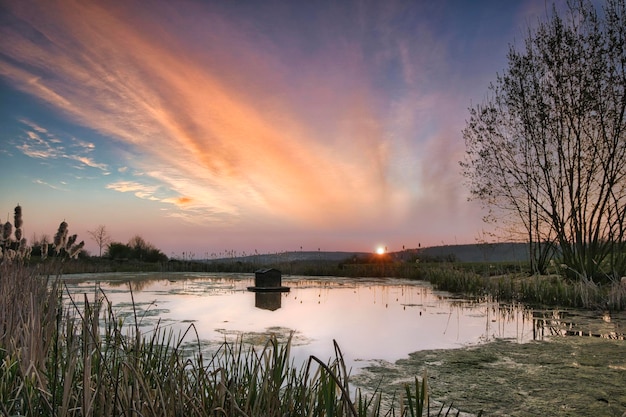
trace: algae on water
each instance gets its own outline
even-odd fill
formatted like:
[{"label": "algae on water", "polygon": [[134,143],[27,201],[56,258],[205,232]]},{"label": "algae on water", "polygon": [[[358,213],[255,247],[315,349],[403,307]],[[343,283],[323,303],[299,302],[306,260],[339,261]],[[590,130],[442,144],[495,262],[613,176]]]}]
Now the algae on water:
[{"label": "algae on water", "polygon": [[390,366],[380,363],[366,368],[359,374],[353,377],[353,384],[368,389],[380,385],[386,392],[400,392],[404,383],[411,375],[421,375],[425,368],[428,374],[431,398],[467,412],[476,413],[482,410],[484,415],[513,416],[622,416],[626,411],[626,341],[601,339],[593,337],[558,337],[545,341],[520,344],[504,340],[460,349],[423,351],[412,353],[408,359],[400,360]]}]

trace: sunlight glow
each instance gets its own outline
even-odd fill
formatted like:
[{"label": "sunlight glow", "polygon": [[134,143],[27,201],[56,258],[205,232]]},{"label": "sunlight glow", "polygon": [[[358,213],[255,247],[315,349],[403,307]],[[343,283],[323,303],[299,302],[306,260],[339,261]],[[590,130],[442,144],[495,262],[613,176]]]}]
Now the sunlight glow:
[{"label": "sunlight glow", "polygon": [[378,246],[376,249],[376,253],[379,255],[381,255],[385,254],[385,248],[382,246]]}]

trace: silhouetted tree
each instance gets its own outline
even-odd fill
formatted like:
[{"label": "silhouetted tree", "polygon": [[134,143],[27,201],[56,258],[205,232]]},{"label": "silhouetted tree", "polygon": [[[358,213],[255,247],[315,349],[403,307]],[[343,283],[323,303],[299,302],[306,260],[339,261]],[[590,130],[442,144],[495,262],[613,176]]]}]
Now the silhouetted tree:
[{"label": "silhouetted tree", "polygon": [[112,260],[116,260],[129,259],[131,258],[132,250],[128,245],[122,243],[116,242],[111,242],[108,246],[105,255]]},{"label": "silhouetted tree", "polygon": [[111,237],[108,233],[104,225],[100,225],[92,231],[88,231],[88,233],[91,237],[96,243],[99,249],[99,257],[102,257],[102,249],[106,247],[107,244],[111,242]]},{"label": "silhouetted tree", "polygon": [[115,260],[128,259],[139,260],[147,262],[164,262],[168,260],[167,256],[158,249],[146,241],[139,235],[135,235],[129,240],[128,244],[113,242],[108,245],[106,256]]},{"label": "silhouetted tree", "polygon": [[530,244],[534,271],[543,272],[547,261],[556,247],[572,275],[585,279],[595,279],[607,272],[618,278],[626,272],[623,243],[625,235],[626,203],[626,0],[607,0],[601,18],[591,3],[585,0],[568,3],[566,18],[561,17],[554,8],[547,22],[540,23],[536,31],[530,31],[522,50],[511,46],[508,56],[508,67],[489,88],[490,95],[485,104],[470,108],[470,117],[463,132],[467,150],[466,158],[462,163],[464,175],[469,181],[473,197],[483,202],[491,211],[512,219],[517,227],[524,229]]}]

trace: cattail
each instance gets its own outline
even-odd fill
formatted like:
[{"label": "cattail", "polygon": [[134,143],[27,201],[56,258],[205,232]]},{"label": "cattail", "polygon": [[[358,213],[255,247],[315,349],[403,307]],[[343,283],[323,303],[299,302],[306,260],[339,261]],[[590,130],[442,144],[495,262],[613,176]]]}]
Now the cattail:
[{"label": "cattail", "polygon": [[19,246],[18,251],[19,255],[22,259],[26,259],[30,254],[29,247],[27,243],[27,239],[26,238],[22,238],[19,242]]},{"label": "cattail", "polygon": [[12,227],[11,223],[7,221],[3,226],[2,235],[3,240],[6,241],[10,240],[10,237],[12,233]]},{"label": "cattail", "polygon": [[84,246],[84,241],[82,241],[78,244],[73,246],[70,252],[70,257],[76,259],[77,259],[80,252]]},{"label": "cattail", "polygon": [[22,209],[20,205],[19,204],[15,207],[14,212],[14,224],[16,228],[21,228],[22,224],[23,224],[22,215]]},{"label": "cattail", "polygon": [[59,247],[61,243],[64,235],[67,235],[67,231],[68,225],[64,220],[63,222],[61,222],[57,231],[57,232],[54,237],[54,245]]},{"label": "cattail", "polygon": [[22,237],[22,229],[20,227],[16,227],[15,232],[15,237],[17,242],[21,241]]},{"label": "cattail", "polygon": [[66,250],[69,251],[72,246],[73,246],[77,239],[77,235],[75,233],[68,238],[65,248],[66,246]]},{"label": "cattail", "polygon": [[57,254],[59,253],[61,249],[65,248],[66,241],[68,232],[68,224],[64,221],[60,223],[57,233],[55,234],[53,244]]},{"label": "cattail", "polygon": [[44,240],[44,241],[41,246],[41,258],[42,260],[46,259],[46,258],[48,254],[48,242]]}]

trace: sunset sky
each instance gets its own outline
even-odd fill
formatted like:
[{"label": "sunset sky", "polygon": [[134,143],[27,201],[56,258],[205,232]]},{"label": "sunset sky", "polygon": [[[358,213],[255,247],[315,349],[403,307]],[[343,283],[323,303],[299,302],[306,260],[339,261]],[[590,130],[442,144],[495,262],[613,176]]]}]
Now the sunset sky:
[{"label": "sunset sky", "polygon": [[379,244],[391,250],[445,244],[474,243],[484,228],[478,204],[470,203],[458,163],[464,155],[462,132],[470,105],[484,102],[488,85],[505,67],[509,44],[521,45],[529,27],[546,16],[546,0],[434,1],[98,1],[0,1],[0,220],[11,220],[14,205],[23,206],[25,237],[53,235],[63,219],[95,255],[99,251],[86,232],[104,224],[114,241],[124,242],[137,233],[169,256],[192,252],[196,258],[227,251],[252,253],[304,250],[374,251]]}]

